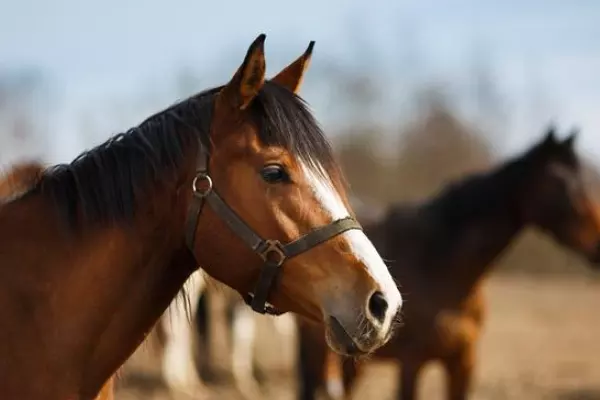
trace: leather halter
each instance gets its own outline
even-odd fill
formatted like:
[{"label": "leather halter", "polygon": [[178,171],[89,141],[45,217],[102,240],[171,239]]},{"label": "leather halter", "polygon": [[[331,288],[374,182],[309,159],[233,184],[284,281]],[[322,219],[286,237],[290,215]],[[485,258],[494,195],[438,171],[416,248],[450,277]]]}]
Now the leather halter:
[{"label": "leather halter", "polygon": [[262,314],[278,315],[283,314],[266,302],[280,268],[286,260],[302,253],[346,231],[354,229],[362,230],[360,224],[352,217],[340,219],[312,231],[287,244],[283,244],[277,240],[270,240],[262,238],[252,230],[218,194],[213,187],[213,183],[208,171],[209,161],[209,155],[204,146],[200,144],[197,160],[197,172],[192,184],[193,198],[188,212],[186,224],[186,244],[192,253],[194,253],[195,235],[198,222],[204,203],[208,204],[219,217],[256,253],[263,259],[264,264],[253,294],[249,293],[244,297],[244,301],[255,311]]}]

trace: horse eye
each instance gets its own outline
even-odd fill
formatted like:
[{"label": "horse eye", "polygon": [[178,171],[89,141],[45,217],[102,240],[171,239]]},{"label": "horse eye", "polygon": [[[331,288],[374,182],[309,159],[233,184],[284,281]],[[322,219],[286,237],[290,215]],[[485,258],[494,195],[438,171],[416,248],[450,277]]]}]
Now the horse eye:
[{"label": "horse eye", "polygon": [[271,184],[286,182],[289,182],[290,180],[289,176],[283,167],[283,166],[276,164],[272,164],[264,167],[261,171],[261,175],[264,181]]}]

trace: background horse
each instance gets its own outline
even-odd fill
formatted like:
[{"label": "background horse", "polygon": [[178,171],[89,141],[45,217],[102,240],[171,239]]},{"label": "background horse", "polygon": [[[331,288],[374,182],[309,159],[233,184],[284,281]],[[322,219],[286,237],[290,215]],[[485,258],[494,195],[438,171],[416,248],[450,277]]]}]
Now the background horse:
[{"label": "background horse", "polygon": [[[563,245],[580,253],[595,265],[600,261],[600,230],[598,221],[583,187],[578,158],[574,148],[575,134],[560,142],[551,129],[542,140],[522,155],[487,173],[477,174],[450,185],[437,196],[421,204],[392,206],[383,220],[364,228],[381,253],[390,261],[391,274],[399,281],[408,300],[404,309],[404,326],[397,337],[375,354],[375,358],[396,360],[401,363],[399,399],[415,399],[419,373],[429,361],[440,360],[447,374],[447,399],[463,399],[467,397],[476,359],[476,347],[485,318],[486,309],[481,286],[492,265],[522,230],[529,226],[541,229]],[[336,398],[343,397],[344,390],[348,393],[361,365],[350,360],[343,361],[327,350],[319,334],[319,328],[301,322],[299,347],[300,399],[313,399],[317,388],[325,382],[330,396]]]},{"label": "background horse", "polygon": [[389,341],[393,321],[401,306],[401,296],[379,255],[352,217],[339,169],[333,157],[330,145],[296,92],[312,49],[270,81],[265,81],[264,35],[260,35],[251,45],[240,68],[226,85],[197,94],[151,117],[138,126],[77,157],[72,163],[49,168],[31,189],[0,207],[0,317],[6,326],[0,333],[1,374],[0,393],[3,398],[79,399],[96,397],[103,385],[141,343],[194,270],[200,265],[212,276],[239,292],[258,312],[292,311],[325,324],[328,343],[337,351],[347,354],[369,353]]}]

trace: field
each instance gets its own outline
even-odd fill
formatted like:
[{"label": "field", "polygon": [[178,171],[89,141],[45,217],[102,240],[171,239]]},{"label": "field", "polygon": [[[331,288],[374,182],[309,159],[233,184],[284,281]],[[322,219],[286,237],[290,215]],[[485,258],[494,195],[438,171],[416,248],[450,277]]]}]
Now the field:
[{"label": "field", "polygon": [[[583,400],[600,399],[600,279],[569,277],[495,276],[487,283],[487,294],[490,306],[490,315],[480,349],[475,387],[471,398],[477,400],[522,399],[533,400],[544,399]],[[263,319],[259,328],[260,341],[257,345],[257,356],[266,374],[264,399],[294,400],[295,378],[291,369],[294,354],[293,337],[278,339],[269,334],[269,322]],[[132,358],[123,372],[117,393],[117,400],[146,399],[150,400],[185,399],[167,395],[164,386],[157,377],[157,359],[149,345],[140,349]],[[378,363],[371,366],[359,385],[354,399],[394,399],[393,390],[395,386],[396,366]],[[443,376],[439,367],[432,364],[421,381],[422,399],[442,399]],[[242,399],[232,388],[222,385],[211,385],[210,393],[199,394],[198,399]],[[277,361],[283,347],[291,351],[286,360]]]}]

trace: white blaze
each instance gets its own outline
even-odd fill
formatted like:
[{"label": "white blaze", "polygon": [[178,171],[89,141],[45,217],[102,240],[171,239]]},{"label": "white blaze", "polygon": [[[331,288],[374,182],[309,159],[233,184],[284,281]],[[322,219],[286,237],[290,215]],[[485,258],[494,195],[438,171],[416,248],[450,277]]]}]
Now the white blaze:
[{"label": "white blaze", "polygon": [[[386,331],[402,304],[402,297],[386,265],[372,243],[362,230],[350,230],[343,233],[342,236],[347,242],[354,256],[365,265],[368,272],[378,285],[388,303],[388,307],[383,324],[384,331]],[[307,167],[303,166],[304,171],[311,186],[318,200],[324,209],[330,214],[332,221],[348,217],[351,215],[330,181],[320,177]],[[324,172],[324,176],[328,175]]]}]

